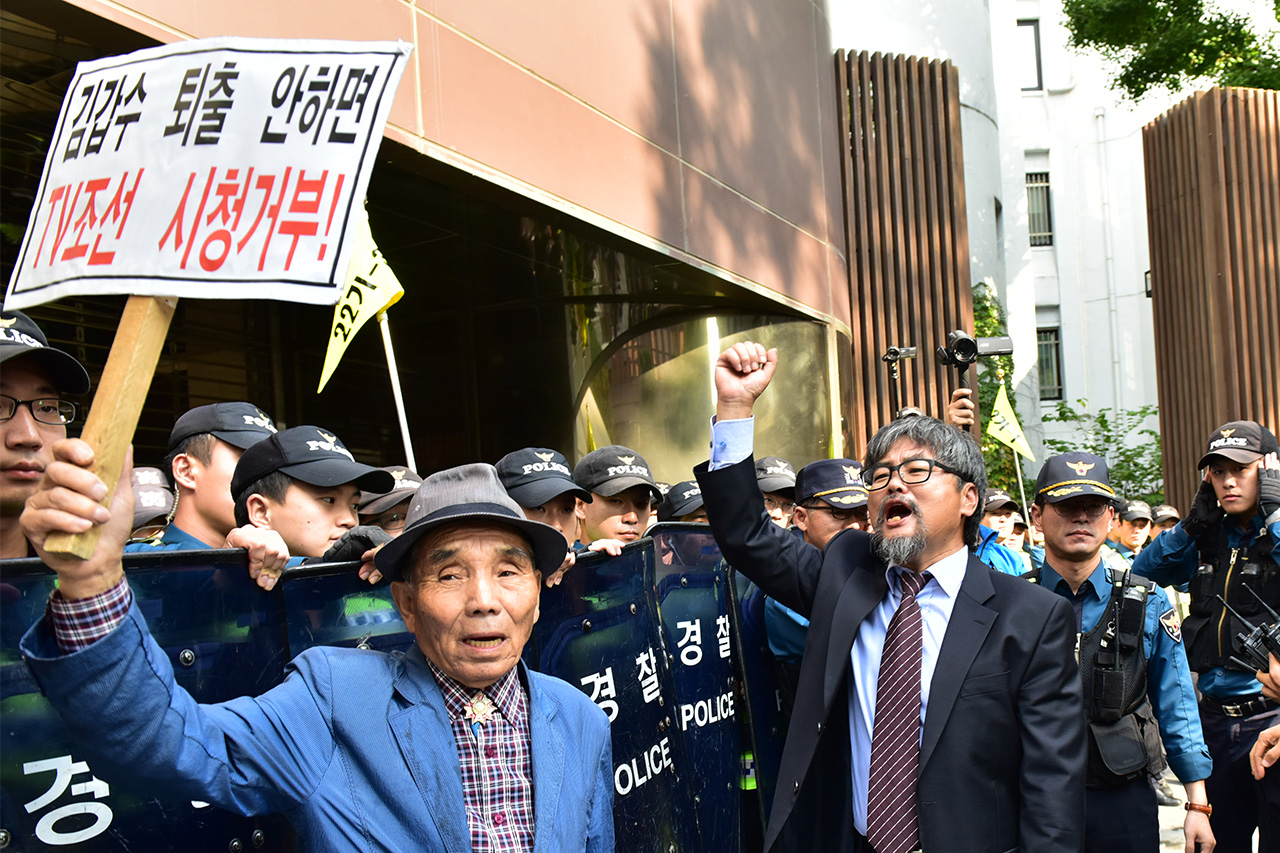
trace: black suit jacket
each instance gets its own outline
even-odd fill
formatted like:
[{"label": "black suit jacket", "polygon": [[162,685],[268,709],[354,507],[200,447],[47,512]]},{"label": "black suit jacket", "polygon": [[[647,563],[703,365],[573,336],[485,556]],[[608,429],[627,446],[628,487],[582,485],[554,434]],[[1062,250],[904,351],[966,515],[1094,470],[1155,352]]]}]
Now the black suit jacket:
[{"label": "black suit jacket", "polygon": [[[1079,674],[1074,658],[1074,614],[1064,598],[1012,576],[996,573],[971,555],[937,660],[923,732],[917,788],[920,840],[925,851],[1029,851],[1035,853],[1081,850],[1083,837],[1086,742]],[[792,719],[784,749],[765,845],[768,851],[853,851],[848,719],[850,654],[859,625],[886,594],[885,564],[873,555],[868,534],[852,530],[839,533],[822,552],[780,529],[765,513],[751,457],[741,463],[709,473],[705,463],[696,469],[712,529],[726,559],[770,595],[811,620]]]}]

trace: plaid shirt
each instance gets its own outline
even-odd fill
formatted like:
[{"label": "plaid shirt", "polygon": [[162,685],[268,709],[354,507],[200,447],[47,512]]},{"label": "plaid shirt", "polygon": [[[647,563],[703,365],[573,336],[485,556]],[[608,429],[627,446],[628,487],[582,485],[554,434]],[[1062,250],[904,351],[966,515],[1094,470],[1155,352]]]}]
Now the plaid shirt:
[{"label": "plaid shirt", "polygon": [[[442,691],[459,755],[466,811],[473,853],[506,853],[510,851],[532,851],[534,843],[534,824],[530,730],[526,691],[515,668],[483,691],[467,688],[447,676],[428,660],[428,664]],[[480,692],[484,692],[497,709],[486,723],[471,723],[466,716],[466,708]]]},{"label": "plaid shirt", "polygon": [[51,595],[47,605],[47,613],[53,628],[57,645],[64,654],[70,654],[85,648],[106,636],[124,620],[133,601],[132,593],[123,575],[118,583],[109,590],[87,599],[69,600],[63,597],[60,590],[55,590]]}]

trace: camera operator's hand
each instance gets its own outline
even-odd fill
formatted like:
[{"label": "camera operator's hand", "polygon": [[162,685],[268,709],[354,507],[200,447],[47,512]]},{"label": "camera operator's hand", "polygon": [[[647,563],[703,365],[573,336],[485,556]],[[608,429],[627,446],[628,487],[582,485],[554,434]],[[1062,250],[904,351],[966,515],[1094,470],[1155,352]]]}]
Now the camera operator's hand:
[{"label": "camera operator's hand", "polygon": [[714,372],[717,401],[716,415],[718,420],[740,419],[750,417],[754,403],[767,387],[776,369],[778,360],[776,349],[766,350],[762,345],[751,342],[741,342],[732,346],[721,354],[716,363]]},{"label": "camera operator's hand", "polygon": [[972,397],[973,391],[969,388],[960,388],[953,391],[946,412],[946,423],[962,428],[967,428],[973,425],[975,421],[975,403]]},{"label": "camera operator's hand", "polygon": [[1264,456],[1259,462],[1258,475],[1258,496],[1260,513],[1268,526],[1280,521],[1280,457],[1277,453],[1273,452]]},{"label": "camera operator's hand", "polygon": [[1191,538],[1197,539],[1209,530],[1213,526],[1221,522],[1226,516],[1226,512],[1219,507],[1213,484],[1207,479],[1203,479],[1187,515],[1181,522],[1182,528]]}]

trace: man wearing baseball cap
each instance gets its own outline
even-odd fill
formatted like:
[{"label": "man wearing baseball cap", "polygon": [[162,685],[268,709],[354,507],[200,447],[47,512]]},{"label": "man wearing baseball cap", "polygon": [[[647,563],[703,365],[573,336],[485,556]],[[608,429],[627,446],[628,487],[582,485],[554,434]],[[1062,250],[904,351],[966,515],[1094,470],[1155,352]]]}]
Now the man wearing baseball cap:
[{"label": "man wearing baseball cap", "polygon": [[1148,853],[1160,847],[1157,795],[1150,782],[1166,767],[1161,745],[1176,776],[1184,784],[1189,805],[1184,827],[1187,850],[1212,848],[1214,834],[1209,825],[1205,783],[1212,766],[1195,707],[1195,694],[1176,612],[1162,588],[1124,567],[1111,566],[1101,555],[1114,515],[1115,497],[1105,459],[1085,452],[1070,452],[1047,459],[1037,477],[1031,518],[1045,536],[1045,563],[1026,577],[1071,602],[1076,612],[1077,656],[1084,693],[1084,710],[1089,723],[1089,760],[1086,778],[1085,851]]},{"label": "man wearing baseball cap", "polygon": [[165,468],[174,482],[176,495],[171,521],[158,541],[128,543],[126,552],[152,550],[193,550],[228,547],[270,547],[281,550],[280,543],[262,538],[251,531],[237,532],[230,483],[235,467],[244,450],[277,431],[273,420],[256,405],[237,401],[197,406],[180,416],[170,433]]},{"label": "man wearing baseball cap", "polygon": [[644,457],[630,448],[619,445],[609,445],[586,454],[574,467],[573,478],[578,486],[591,494],[590,502],[578,497],[575,511],[581,523],[579,545],[584,548],[599,540],[616,540],[625,544],[638,540],[647,530],[653,503],[662,501],[663,496]]},{"label": "man wearing baseball cap", "polygon": [[380,528],[392,537],[398,536],[404,527],[411,499],[424,479],[414,471],[404,465],[394,465],[381,468],[393,478],[393,487],[389,492],[361,491],[357,508],[360,525],[370,525]]},{"label": "man wearing baseball cap", "polygon": [[1153,540],[1163,533],[1173,529],[1181,519],[1181,514],[1177,508],[1167,504],[1161,504],[1152,508],[1152,517],[1151,536]]},{"label": "man wearing baseball cap", "polygon": [[1270,773],[1256,780],[1250,772],[1248,752],[1261,731],[1280,723],[1280,703],[1264,694],[1256,673],[1234,661],[1234,636],[1249,630],[1220,604],[1219,595],[1254,624],[1269,620],[1259,598],[1272,608],[1280,610],[1280,450],[1274,433],[1254,420],[1237,420],[1221,425],[1209,434],[1198,466],[1203,478],[1186,517],[1143,549],[1134,562],[1134,569],[1164,586],[1189,584],[1191,611],[1184,624],[1191,668],[1199,673],[1200,717],[1213,760],[1213,772],[1206,785],[1214,811],[1211,820],[1222,853],[1252,850],[1252,836],[1257,830],[1260,851],[1280,852],[1280,774]]},{"label": "man wearing baseball cap", "polygon": [[[121,546],[128,532],[132,499],[127,486],[118,490],[109,512],[92,501],[106,489],[87,467],[93,454],[85,443],[62,442],[50,476],[23,521],[39,554],[60,577],[46,614],[23,638],[21,650],[71,735],[93,745],[95,762],[121,778],[247,815],[285,813],[297,831],[300,849],[509,850],[538,850],[597,853],[613,850],[613,768],[607,716],[576,687],[527,669],[519,659],[539,614],[539,575],[558,566],[566,546],[561,532],[524,518],[488,465],[466,465],[429,476],[412,501],[406,529],[376,555],[401,615],[417,641],[411,649],[392,653],[318,646],[295,657],[283,682],[262,695],[202,706],[176,683],[169,657],[152,639],[121,568]],[[42,552],[48,534],[102,525],[99,544],[88,561]],[[302,461],[287,429],[275,450],[295,472],[312,478],[345,467],[327,448]]]},{"label": "man wearing baseball cap", "polygon": [[69,354],[49,346],[47,339],[36,323],[20,311],[0,311],[0,481],[0,559],[27,558],[28,546],[18,522],[27,498],[38,489],[45,470],[53,459],[52,444],[66,437],[66,427],[76,419],[77,405],[65,396],[81,396],[89,391],[90,379],[83,366]]},{"label": "man wearing baseball cap", "polygon": [[[390,492],[395,480],[389,472],[357,462],[336,435],[312,424],[280,431],[246,449],[237,464],[230,483],[236,524],[277,531],[292,556],[308,558],[330,555],[343,536],[358,526],[357,502],[361,491]],[[390,539],[384,532],[369,547]],[[360,547],[356,557],[368,550]],[[364,531],[378,530],[365,526]],[[330,559],[342,559],[334,554]]]},{"label": "man wearing baseball cap", "polygon": [[797,476],[794,467],[787,460],[774,456],[765,456],[755,462],[755,468],[757,483],[763,495],[766,509],[775,523],[785,529],[791,525],[795,502]]},{"label": "man wearing baseball cap", "polygon": [[[861,462],[848,458],[817,460],[802,467],[795,477],[795,505],[792,521],[805,542],[821,550],[839,533],[846,529],[869,530],[868,511],[868,493],[861,479]],[[764,618],[769,647],[777,663],[781,700],[788,715],[794,702],[795,690],[808,633],[809,620],[772,598],[765,597]]]},{"label": "man wearing baseball cap", "polygon": [[1108,534],[1109,545],[1119,556],[1131,565],[1138,554],[1146,543],[1151,530],[1153,515],[1149,504],[1140,500],[1124,500],[1111,530]]},{"label": "man wearing baseball cap", "polygon": [[683,522],[707,522],[707,515],[704,506],[700,487],[696,481],[686,480],[672,485],[658,508],[657,515],[660,522],[674,521]]},{"label": "man wearing baseball cap", "polygon": [[[578,540],[579,520],[576,510],[578,501],[592,503],[592,494],[574,482],[566,456],[550,448],[527,447],[505,455],[495,466],[499,479],[509,495],[520,507],[526,518],[546,524],[560,531],[565,538],[568,550],[559,569],[544,576],[544,581],[548,587],[559,584],[567,570],[575,564],[573,548]],[[606,538],[588,545],[586,549],[594,551],[605,550],[615,556],[621,552],[621,543]]]},{"label": "man wearing baseball cap", "polygon": [[1017,509],[1017,504],[1008,493],[998,489],[993,489],[988,492],[984,502],[984,513],[979,530],[979,546],[975,551],[975,556],[990,567],[1005,574],[1020,575],[1027,569],[1020,557],[1003,544],[1012,532],[1013,516]]}]

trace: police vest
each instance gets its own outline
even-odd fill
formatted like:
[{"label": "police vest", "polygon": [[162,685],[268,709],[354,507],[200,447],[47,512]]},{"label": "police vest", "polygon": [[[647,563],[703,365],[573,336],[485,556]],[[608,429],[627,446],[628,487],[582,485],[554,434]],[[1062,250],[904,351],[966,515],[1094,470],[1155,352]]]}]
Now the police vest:
[{"label": "police vest", "polygon": [[[1089,756],[1086,785],[1095,788],[1113,787],[1148,773],[1156,776],[1166,767],[1158,727],[1147,698],[1147,662],[1143,636],[1148,596],[1155,591],[1155,583],[1127,572],[1112,571],[1113,580],[1105,612],[1093,629],[1077,635],[1076,654],[1082,682],[1085,714],[1089,731]],[[1035,583],[1040,583],[1040,569],[1022,576]]]},{"label": "police vest", "polygon": [[1189,586],[1191,597],[1190,611],[1182,626],[1190,668],[1200,673],[1218,667],[1245,672],[1254,672],[1233,662],[1235,636],[1249,630],[1225,608],[1216,596],[1222,596],[1239,613],[1255,625],[1269,620],[1265,610],[1250,590],[1274,609],[1280,609],[1280,571],[1272,557],[1273,542],[1265,527],[1246,548],[1229,547],[1225,522],[1212,527],[1197,540],[1201,565],[1193,576]]}]

